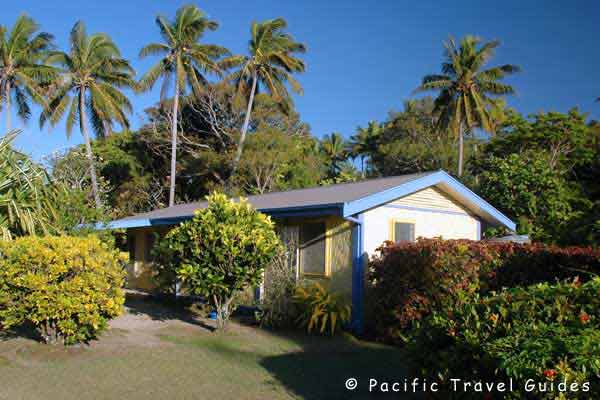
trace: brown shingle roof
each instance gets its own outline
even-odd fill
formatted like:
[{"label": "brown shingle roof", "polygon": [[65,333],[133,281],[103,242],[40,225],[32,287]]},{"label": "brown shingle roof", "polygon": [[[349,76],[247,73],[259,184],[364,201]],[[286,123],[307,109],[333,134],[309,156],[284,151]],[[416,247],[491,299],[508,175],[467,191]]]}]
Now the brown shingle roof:
[{"label": "brown shingle roof", "polygon": [[[338,205],[363,198],[377,192],[393,188],[413,180],[414,180],[436,172],[421,173],[366,180],[358,182],[338,184],[270,193],[259,195],[247,196],[248,201],[256,208],[260,210],[270,210]],[[140,219],[149,219],[178,218],[192,216],[195,210],[206,207],[207,201],[199,201],[156,210],[150,212],[138,214],[122,219],[121,221]]]}]

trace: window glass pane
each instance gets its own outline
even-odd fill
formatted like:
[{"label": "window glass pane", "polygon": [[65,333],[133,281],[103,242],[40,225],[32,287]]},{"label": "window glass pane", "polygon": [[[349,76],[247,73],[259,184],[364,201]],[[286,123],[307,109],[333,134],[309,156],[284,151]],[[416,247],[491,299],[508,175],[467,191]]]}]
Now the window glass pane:
[{"label": "window glass pane", "polygon": [[287,264],[290,268],[295,269],[297,268],[297,251],[299,244],[299,227],[296,225],[278,225],[277,230],[280,238],[285,247],[286,254]]},{"label": "window glass pane", "polygon": [[415,226],[413,223],[408,223],[396,222],[394,228],[395,228],[394,237],[396,242],[405,241],[415,241],[415,234],[414,230]]},{"label": "window glass pane", "polygon": [[300,228],[300,259],[302,272],[311,274],[325,274],[325,249],[326,251],[325,223],[319,222],[321,223],[311,223],[303,224]]},{"label": "window glass pane", "polygon": [[127,242],[129,254],[129,260],[132,264],[135,261],[136,239],[135,233],[131,232],[128,232],[127,237]]}]

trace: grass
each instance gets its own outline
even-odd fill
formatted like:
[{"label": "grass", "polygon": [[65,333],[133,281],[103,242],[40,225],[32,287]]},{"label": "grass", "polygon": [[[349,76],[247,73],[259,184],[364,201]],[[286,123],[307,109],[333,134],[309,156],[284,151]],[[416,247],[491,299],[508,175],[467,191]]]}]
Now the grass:
[{"label": "grass", "polygon": [[[286,334],[270,332],[257,328],[234,324],[230,332],[218,334],[188,322],[161,320],[157,328],[112,329],[90,346],[69,347],[51,347],[23,338],[0,338],[0,399],[129,399],[201,399],[208,398],[231,399],[325,399],[370,398],[366,388],[368,378],[402,380],[406,366],[402,352],[396,348],[358,341],[350,336],[333,338],[311,337],[298,332]],[[355,377],[359,382],[359,388],[351,393],[344,388],[345,379]],[[382,398],[380,393],[372,398]]]}]

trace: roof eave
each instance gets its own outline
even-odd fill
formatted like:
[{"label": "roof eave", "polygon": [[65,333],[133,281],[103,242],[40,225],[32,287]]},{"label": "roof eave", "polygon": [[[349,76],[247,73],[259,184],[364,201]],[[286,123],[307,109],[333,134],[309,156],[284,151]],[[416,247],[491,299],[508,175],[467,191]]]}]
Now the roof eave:
[{"label": "roof eave", "polygon": [[[344,204],[342,203],[333,203],[328,204],[292,207],[268,208],[259,208],[257,210],[274,218],[299,217],[317,217],[327,215],[334,215],[341,216]],[[193,214],[185,215],[175,217],[141,218],[130,218],[112,221],[104,224],[99,223],[95,225],[95,229],[99,230],[139,228],[163,225],[174,225],[193,218]]]}]

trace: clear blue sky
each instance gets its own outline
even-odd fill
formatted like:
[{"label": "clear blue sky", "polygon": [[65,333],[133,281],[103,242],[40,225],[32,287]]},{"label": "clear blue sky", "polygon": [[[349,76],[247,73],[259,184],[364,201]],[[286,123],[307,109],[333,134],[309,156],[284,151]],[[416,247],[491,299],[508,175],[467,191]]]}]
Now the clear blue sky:
[{"label": "clear blue sky", "polygon": [[[245,51],[251,21],[282,16],[288,20],[290,31],[308,46],[306,73],[299,77],[305,91],[304,96],[296,98],[297,109],[318,137],[336,130],[346,135],[352,134],[357,125],[364,125],[371,119],[384,119],[390,109],[400,109],[424,74],[438,71],[442,56],[442,42],[451,34],[457,37],[470,33],[489,39],[500,39],[502,44],[493,63],[513,63],[522,66],[523,72],[509,81],[519,92],[508,103],[524,113],[546,110],[565,111],[574,106],[591,113],[591,117],[600,119],[600,104],[593,101],[600,96],[600,0],[547,1],[507,0],[502,2],[484,1],[337,1],[213,0],[195,3],[221,25],[219,29],[206,35],[205,42],[222,44],[235,52]],[[190,2],[169,0],[112,0],[80,1],[22,0],[3,3],[0,23],[12,25],[18,13],[26,12],[57,37],[58,46],[66,47],[68,33],[76,20],[85,20],[89,32],[101,31],[110,34],[141,75],[151,62],[139,61],[136,54],[142,45],[159,38],[154,20],[157,13],[172,17],[179,6]],[[17,142],[20,148],[38,159],[45,154],[80,143],[80,135],[76,130],[68,141],[61,126],[51,130],[38,131],[36,112]],[[140,125],[144,109],[159,97],[156,92],[132,97],[136,113],[131,117],[134,128]],[[0,127],[4,127],[3,113]]]}]

